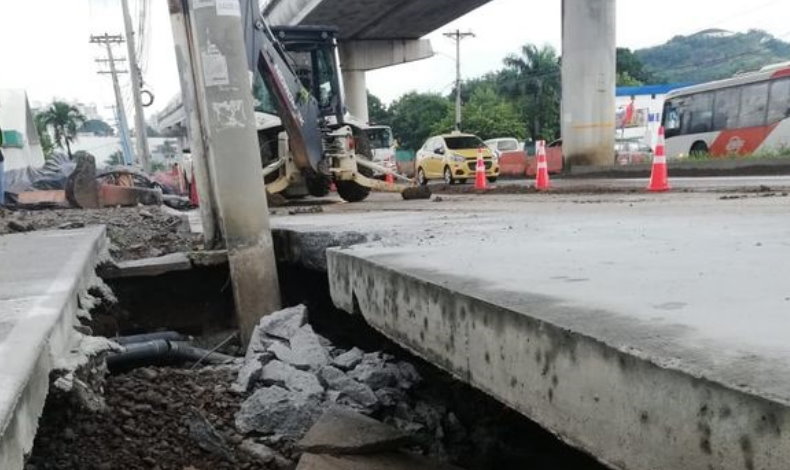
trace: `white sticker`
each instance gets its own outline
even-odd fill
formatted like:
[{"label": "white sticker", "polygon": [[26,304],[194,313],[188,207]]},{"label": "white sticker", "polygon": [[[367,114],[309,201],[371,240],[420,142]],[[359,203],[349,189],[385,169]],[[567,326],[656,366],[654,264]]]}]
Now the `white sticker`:
[{"label": "white sticker", "polygon": [[241,17],[241,11],[240,7],[239,0],[216,0],[216,9],[217,15],[222,16],[232,16]]},{"label": "white sticker", "polygon": [[204,82],[206,87],[215,86],[224,86],[229,84],[229,75],[227,61],[225,57],[214,44],[209,44],[208,49],[202,53],[203,69]]},{"label": "white sticker", "polygon": [[215,4],[216,0],[193,0],[193,7],[194,9],[198,9],[208,7],[213,7]]},{"label": "white sticker", "polygon": [[231,100],[229,101],[212,103],[212,107],[214,114],[215,121],[220,129],[237,128],[244,128],[246,119],[242,100]]}]

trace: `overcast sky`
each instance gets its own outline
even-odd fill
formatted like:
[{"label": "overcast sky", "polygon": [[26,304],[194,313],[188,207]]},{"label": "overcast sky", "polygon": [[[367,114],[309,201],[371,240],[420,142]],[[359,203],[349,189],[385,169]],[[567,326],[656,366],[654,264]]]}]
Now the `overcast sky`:
[{"label": "overcast sky", "polygon": [[[22,88],[27,90],[31,101],[45,103],[57,98],[96,103],[104,115],[111,116],[111,111],[104,108],[115,103],[109,75],[97,75],[98,65],[93,60],[104,55],[104,50],[88,41],[91,34],[122,33],[122,19],[119,0],[0,0],[0,88]],[[454,79],[454,45],[440,33],[451,29],[472,30],[478,37],[464,40],[462,48],[462,73],[466,79],[501,68],[502,58],[526,43],[549,44],[560,49],[560,0],[493,0],[488,4],[429,35],[437,55],[431,59],[368,73],[368,89],[388,102],[411,90],[448,93]],[[785,40],[790,40],[790,0],[662,0],[653,2],[644,0],[619,0],[617,16],[617,45],[634,49],[660,44],[677,34],[688,34],[713,27],[739,31],[760,27]],[[156,96],[155,110],[161,109],[179,90],[166,0],[150,0],[150,13],[145,38],[149,46],[146,54],[144,79]],[[143,0],[130,0],[132,10],[137,13]],[[128,76],[124,76],[123,87],[128,100]],[[126,56],[124,47],[116,49],[118,55]]]}]

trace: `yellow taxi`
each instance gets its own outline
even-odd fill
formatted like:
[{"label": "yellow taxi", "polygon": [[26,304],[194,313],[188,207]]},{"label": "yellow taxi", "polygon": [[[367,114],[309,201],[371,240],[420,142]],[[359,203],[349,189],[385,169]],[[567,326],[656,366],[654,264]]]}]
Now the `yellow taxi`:
[{"label": "yellow taxi", "polygon": [[430,137],[416,154],[415,169],[418,182],[423,185],[432,179],[443,179],[446,184],[464,183],[469,179],[474,179],[475,175],[478,149],[482,149],[488,182],[495,182],[499,176],[500,168],[496,157],[480,138],[474,135],[455,132],[454,133]]}]

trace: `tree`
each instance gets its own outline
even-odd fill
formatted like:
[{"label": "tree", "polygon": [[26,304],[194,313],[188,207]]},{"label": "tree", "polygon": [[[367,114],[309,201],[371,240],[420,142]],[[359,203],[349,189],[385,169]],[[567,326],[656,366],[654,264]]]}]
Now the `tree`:
[{"label": "tree", "polygon": [[96,136],[103,137],[109,136],[113,136],[115,133],[114,129],[108,124],[104,120],[92,119],[86,121],[82,124],[78,130],[78,132],[83,133],[90,133]]},{"label": "tree", "polygon": [[524,119],[529,125],[527,132],[532,139],[550,139],[559,133],[559,116],[561,89],[559,56],[551,45],[545,45],[540,48],[531,44],[526,44],[521,49],[520,54],[511,54],[504,59],[505,68],[499,75],[500,86],[505,94],[514,98],[521,107]]},{"label": "tree", "polygon": [[46,129],[52,128],[54,135],[54,143],[61,148],[65,145],[69,158],[73,157],[71,149],[71,143],[76,139],[79,127],[86,121],[85,116],[74,106],[64,102],[54,101],[48,109],[43,112],[42,122]]},{"label": "tree", "polygon": [[34,118],[34,120],[39,139],[45,159],[51,157],[54,147],[50,133],[45,121],[43,113],[37,113]]},{"label": "tree", "polygon": [[617,86],[638,86],[654,82],[655,78],[652,73],[647,70],[639,57],[628,48],[616,48],[616,60],[617,82]]},{"label": "tree", "polygon": [[[512,101],[507,100],[498,94],[494,84],[490,83],[485,85],[476,86],[471,96],[462,109],[462,124],[464,132],[474,134],[485,140],[500,137],[510,137],[523,138],[525,130],[524,122],[515,108]],[[454,112],[451,112],[433,128],[435,134],[447,132],[453,129],[455,119]]]},{"label": "tree", "polygon": [[385,105],[381,101],[379,98],[368,91],[367,94],[368,99],[369,119],[370,123],[376,125],[389,125],[391,121],[391,114]]},{"label": "tree", "polygon": [[452,109],[452,104],[445,98],[438,94],[410,92],[402,96],[389,107],[391,115],[391,126],[395,137],[400,143],[402,148],[415,150],[421,147],[426,139],[431,135],[435,124],[445,118]]}]

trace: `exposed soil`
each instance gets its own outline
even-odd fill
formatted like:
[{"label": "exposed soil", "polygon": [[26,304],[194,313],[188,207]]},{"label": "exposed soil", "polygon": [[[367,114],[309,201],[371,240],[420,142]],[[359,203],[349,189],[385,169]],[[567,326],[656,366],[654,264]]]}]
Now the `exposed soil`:
[{"label": "exposed soil", "polygon": [[119,261],[155,257],[170,253],[191,251],[203,248],[201,236],[189,232],[189,227],[185,220],[158,207],[146,207],[89,209],[27,210],[12,211],[0,210],[0,235],[9,233],[51,229],[71,229],[94,225],[105,225],[111,244],[110,250],[113,258]]},{"label": "exposed soil", "polygon": [[[80,408],[61,392],[54,391],[48,399],[35,442],[26,470],[134,470],[138,469],[181,470],[264,469],[270,468],[236,449],[243,438],[234,431],[233,422],[241,397],[230,392],[228,387],[235,378],[236,372],[233,368],[190,370],[162,368],[144,368],[122,375],[108,377],[105,388],[108,411],[96,414]],[[207,421],[221,438],[205,438],[199,427]]]}]

